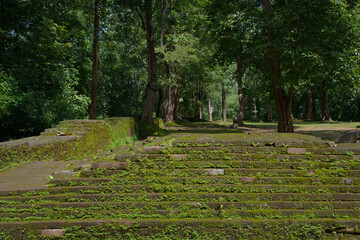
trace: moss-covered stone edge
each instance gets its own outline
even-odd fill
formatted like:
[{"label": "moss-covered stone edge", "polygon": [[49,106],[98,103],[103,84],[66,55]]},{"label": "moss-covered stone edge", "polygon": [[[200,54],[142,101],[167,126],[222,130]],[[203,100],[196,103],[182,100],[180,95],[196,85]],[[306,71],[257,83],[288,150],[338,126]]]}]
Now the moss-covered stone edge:
[{"label": "moss-covered stone edge", "polygon": [[[96,154],[105,149],[111,149],[121,145],[125,145],[138,139],[138,129],[135,119],[131,117],[115,117],[102,120],[72,120],[60,122],[55,128],[46,130],[39,136],[1,143],[0,148],[0,171],[16,165],[24,161],[45,160],[68,160],[79,159]],[[57,130],[67,132],[67,136],[57,136]]]}]

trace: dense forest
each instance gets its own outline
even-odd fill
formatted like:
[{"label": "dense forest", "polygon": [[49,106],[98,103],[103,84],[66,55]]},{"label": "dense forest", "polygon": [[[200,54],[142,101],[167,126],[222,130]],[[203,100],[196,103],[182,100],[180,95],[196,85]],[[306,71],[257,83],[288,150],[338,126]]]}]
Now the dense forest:
[{"label": "dense forest", "polygon": [[360,121],[360,55],[360,27],[359,0],[139,0],[0,0],[0,135],[2,140],[39,134],[44,129],[55,125],[61,120],[83,118],[101,119],[114,116],[133,116],[145,122],[151,122],[155,115],[169,122],[182,118],[190,120],[232,120],[235,125],[242,125],[245,119],[278,121],[278,132],[293,132],[293,119],[328,121]]}]

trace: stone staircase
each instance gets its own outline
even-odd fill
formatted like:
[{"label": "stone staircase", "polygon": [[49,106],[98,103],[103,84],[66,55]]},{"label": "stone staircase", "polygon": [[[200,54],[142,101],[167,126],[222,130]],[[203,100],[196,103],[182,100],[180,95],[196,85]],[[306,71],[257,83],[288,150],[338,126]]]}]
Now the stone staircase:
[{"label": "stone staircase", "polygon": [[0,191],[0,237],[11,239],[360,239],[360,148],[354,144],[336,146],[311,136],[294,134],[244,133],[175,133],[165,137],[152,137],[143,142],[124,148],[113,149],[91,164],[75,166],[76,177],[68,178],[54,176],[47,189],[32,191]]}]

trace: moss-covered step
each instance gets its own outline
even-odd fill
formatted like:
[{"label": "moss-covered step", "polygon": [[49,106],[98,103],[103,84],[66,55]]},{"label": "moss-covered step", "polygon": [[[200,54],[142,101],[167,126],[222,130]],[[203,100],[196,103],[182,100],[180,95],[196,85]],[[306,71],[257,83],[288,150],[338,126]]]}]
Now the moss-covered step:
[{"label": "moss-covered step", "polygon": [[274,194],[270,193],[221,193],[209,193],[205,192],[201,193],[140,193],[114,194],[103,193],[97,194],[64,194],[43,196],[17,197],[2,197],[0,201],[4,204],[14,205],[18,204],[35,203],[33,204],[42,203],[67,202],[110,201],[116,202],[123,201],[167,201],[171,200],[176,201],[226,201],[230,202],[249,201],[330,201],[360,201],[360,194],[356,193],[329,193],[326,191],[323,193],[278,193]]},{"label": "moss-covered step", "polygon": [[147,169],[183,169],[206,168],[260,168],[267,169],[265,168],[280,169],[335,169],[360,170],[360,164],[356,161],[331,162],[309,161],[297,162],[285,161],[279,162],[271,159],[268,161],[258,161],[236,160],[223,161],[219,160],[197,161],[178,161],[174,160],[162,161],[149,161],[145,160],[141,161],[132,161],[129,167],[129,170],[136,170],[136,168]]},{"label": "moss-covered step", "polygon": [[[261,177],[261,176],[266,177],[322,177],[326,176],[333,177],[356,177],[360,176],[360,170],[352,170],[330,169],[311,169],[307,170],[289,169],[263,169],[259,168],[255,169],[249,168],[241,168],[230,171],[234,177],[238,176]],[[81,172],[80,175],[81,177],[104,178],[116,178],[119,176],[124,176],[128,174],[124,171],[114,170],[87,170]],[[55,184],[61,183],[62,179],[56,179],[56,178],[51,181]],[[144,181],[148,180],[145,177],[143,180]],[[226,170],[227,174],[230,170]],[[225,175],[225,168],[224,173]]]},{"label": "moss-covered step", "polygon": [[103,219],[157,219],[197,219],[212,218],[216,219],[231,218],[236,220],[275,219],[314,219],[318,218],[351,219],[360,219],[360,212],[356,210],[352,210],[348,209],[344,210],[296,210],[292,209],[276,210],[224,210],[220,208],[218,209],[190,210],[136,210],[116,210],[118,211],[109,210],[89,211],[86,209],[60,209],[56,211],[25,213],[0,213],[0,221],[13,222],[27,221],[27,222],[43,220],[76,219],[92,219],[96,218]]},{"label": "moss-covered step", "polygon": [[[253,165],[247,165],[248,168],[217,168],[195,169],[165,169],[161,170],[157,169],[147,169],[126,171],[120,170],[121,171],[113,170],[91,170],[81,171],[79,176],[83,178],[102,178],[106,177],[115,178],[123,178],[144,177],[148,178],[159,177],[178,177],[180,178],[187,177],[220,176],[228,176],[237,177],[248,176],[246,175],[251,169],[253,174],[247,175],[250,177],[263,176],[267,176],[267,174],[262,174],[262,170],[269,171],[274,170],[274,175],[279,171],[283,170],[269,167],[267,168],[269,169],[253,168]],[[346,168],[315,169],[312,167],[301,167],[296,168],[302,171],[306,171],[305,174],[308,173],[308,176],[321,177],[328,173],[328,176],[339,177],[357,177],[358,170],[346,170]],[[294,169],[290,169],[289,173],[284,172],[291,177],[292,172],[290,171]]]},{"label": "moss-covered step", "polygon": [[144,149],[143,153],[152,153],[181,154],[205,154],[228,153],[250,153],[273,154],[289,154],[310,155],[311,153],[315,154],[332,155],[348,155],[348,156],[360,154],[360,147],[356,146],[352,147],[332,148],[316,148],[312,147],[306,148],[295,148],[273,147],[261,147],[256,145],[254,146],[216,146],[184,147],[173,147],[155,146],[149,147]]},{"label": "moss-covered step", "polygon": [[[135,120],[132,118],[110,118],[103,120],[72,120],[61,122],[58,127],[50,130],[40,136],[25,138],[13,141],[3,142],[0,143],[0,169],[17,162],[36,160],[64,160],[84,158],[97,153],[102,149],[107,148],[113,148],[119,145],[131,142],[136,139],[135,126]],[[57,130],[66,132],[66,134],[58,136]]]},{"label": "moss-covered step", "polygon": [[191,132],[191,134],[187,133],[179,134],[174,134],[166,137],[164,141],[165,142],[173,139],[172,143],[175,145],[181,144],[185,145],[208,144],[228,144],[247,145],[253,143],[259,143],[264,145],[267,143],[275,143],[275,146],[279,146],[283,144],[291,146],[314,146],[321,147],[330,146],[328,143],[316,137],[308,135],[298,134],[271,133],[228,133],[220,132],[215,134],[197,133]]},{"label": "moss-covered step", "polygon": [[180,183],[179,184],[165,185],[156,184],[150,185],[115,185],[111,186],[107,185],[103,186],[84,186],[62,187],[56,187],[52,188],[47,191],[32,191],[23,193],[19,192],[11,192],[6,195],[6,192],[1,192],[2,196],[0,200],[8,200],[8,196],[12,197],[19,196],[23,197],[36,196],[53,196],[57,194],[99,194],[103,193],[106,194],[110,193],[115,194],[138,193],[202,193],[206,192],[213,193],[270,193],[274,194],[281,193],[360,193],[360,185],[354,185],[291,185],[279,184],[275,185],[267,184],[266,185],[260,182],[258,184],[254,183],[242,185],[234,184],[203,183],[200,185],[184,185]]},{"label": "moss-covered step", "polygon": [[249,160],[270,161],[309,161],[332,162],[347,162],[351,161],[360,163],[360,158],[355,158],[354,156],[344,155],[323,155],[315,154],[299,155],[291,154],[293,155],[283,154],[273,154],[251,153],[246,153],[242,154],[236,153],[228,153],[196,154],[144,154],[131,153],[127,154],[117,154],[115,160],[118,161],[125,161],[129,160],[134,162],[139,161],[149,160],[160,161],[166,161],[170,160],[177,161],[197,161],[220,160],[224,161],[235,160],[244,160],[251,161]]},{"label": "moss-covered step", "polygon": [[70,236],[78,239],[82,236],[92,236],[92,239],[103,239],[108,236],[124,239],[136,239],[141,236],[146,237],[162,239],[166,236],[176,239],[192,238],[201,236],[201,239],[235,239],[253,237],[259,236],[264,237],[276,236],[287,239],[303,239],[304,237],[317,238],[323,238],[330,230],[334,237],[338,233],[355,234],[359,233],[357,227],[360,221],[356,219],[325,219],[299,220],[288,219],[252,220],[243,220],[225,219],[221,220],[209,219],[205,219],[199,220],[195,219],[183,220],[170,219],[158,220],[129,220],[125,219],[103,220],[78,220],[74,221],[68,220],[43,221],[16,223],[0,223],[2,230],[1,235],[9,237],[20,237],[23,239],[30,237],[36,237],[40,238],[45,229],[62,229],[63,231],[58,231],[59,235],[56,239],[66,239]]},{"label": "moss-covered step", "polygon": [[113,211],[122,210],[134,210],[134,212],[141,210],[195,210],[218,209],[222,207],[223,210],[265,210],[278,209],[311,210],[343,210],[347,209],[354,210],[359,210],[359,202],[355,201],[303,201],[299,202],[293,201],[248,201],[234,202],[214,201],[210,202],[209,201],[197,201],[170,201],[154,202],[150,201],[146,202],[142,201],[138,202],[134,201],[110,202],[103,201],[95,202],[60,202],[32,204],[7,204],[0,207],[0,213],[29,213],[40,212],[63,211],[83,211],[84,208],[90,211],[113,210]]},{"label": "moss-covered step", "polygon": [[[306,170],[284,170],[262,169],[257,170],[253,169],[239,169],[236,176],[210,176],[188,177],[125,177],[121,178],[113,177],[84,178],[64,179],[52,179],[50,186],[73,186],[106,185],[141,184],[153,185],[158,184],[212,184],[216,183],[221,184],[241,184],[254,182],[254,178],[269,177],[306,177],[313,180],[310,184],[319,185],[325,184],[321,179],[327,176],[334,177],[338,177],[338,183],[351,185],[354,184],[354,178],[358,180],[359,170],[338,171],[336,170],[319,170],[315,172]],[[282,181],[276,181],[276,184],[281,185]],[[14,191],[6,191],[10,193]],[[1,191],[0,194],[4,194]]]}]

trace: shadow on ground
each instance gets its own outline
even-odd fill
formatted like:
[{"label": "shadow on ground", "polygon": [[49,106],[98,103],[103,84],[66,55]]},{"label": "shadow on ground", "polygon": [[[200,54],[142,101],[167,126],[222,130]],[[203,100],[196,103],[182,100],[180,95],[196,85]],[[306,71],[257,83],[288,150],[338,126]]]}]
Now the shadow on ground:
[{"label": "shadow on ground", "polygon": [[[230,123],[226,124],[218,122],[186,122],[178,121],[176,126],[167,127],[167,132],[171,134],[172,133],[207,133],[211,134],[232,133],[247,133],[251,132],[264,133],[277,133],[277,123],[247,123],[243,126],[235,128],[231,128]],[[337,136],[348,131],[355,129],[353,125],[357,123],[340,123],[336,122],[328,123],[324,124],[320,122],[301,122],[294,125],[295,133],[309,135],[328,141],[334,141]]]}]

